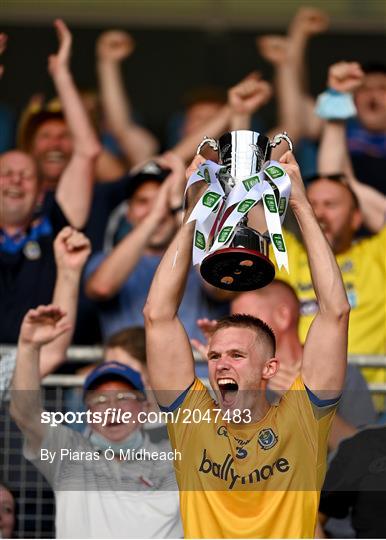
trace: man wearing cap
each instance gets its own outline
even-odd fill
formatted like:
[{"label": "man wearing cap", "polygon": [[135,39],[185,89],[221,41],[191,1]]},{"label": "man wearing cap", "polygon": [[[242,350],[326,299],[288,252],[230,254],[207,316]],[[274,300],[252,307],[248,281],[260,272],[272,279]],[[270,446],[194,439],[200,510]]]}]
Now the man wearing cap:
[{"label": "man wearing cap", "polygon": [[[169,152],[159,161],[160,165],[154,162],[148,163],[132,177],[128,203],[115,234],[119,242],[107,253],[98,253],[92,257],[86,269],[86,295],[99,302],[102,333],[105,338],[127,326],[143,326],[142,311],[151,282],[160,261],[167,247],[174,236],[178,226],[177,217],[184,187],[184,167],[181,160]],[[195,323],[197,317],[224,316],[228,311],[228,303],[221,300],[216,291],[208,290],[204,285],[196,270],[192,268],[188,278],[188,285],[180,310],[180,315],[190,336],[199,338],[201,334]],[[112,231],[109,236],[114,236]]]},{"label": "man wearing cap", "polygon": [[[54,306],[41,306],[28,312],[23,322],[20,334],[11,402],[11,414],[25,437],[24,456],[33,463],[45,477],[55,492],[56,504],[56,536],[60,538],[72,537],[87,538],[176,538],[182,535],[179,517],[178,496],[173,469],[172,453],[167,441],[154,446],[142,430],[138,415],[145,410],[145,391],[140,375],[128,366],[114,361],[101,364],[90,373],[84,384],[84,399],[88,415],[88,433],[84,435],[58,423],[54,426],[48,412],[43,410],[40,390],[39,359],[41,347],[56,339],[69,329],[63,312]],[[125,421],[118,420],[118,413],[127,416]],[[167,459],[160,457],[162,453],[166,453]]]}]

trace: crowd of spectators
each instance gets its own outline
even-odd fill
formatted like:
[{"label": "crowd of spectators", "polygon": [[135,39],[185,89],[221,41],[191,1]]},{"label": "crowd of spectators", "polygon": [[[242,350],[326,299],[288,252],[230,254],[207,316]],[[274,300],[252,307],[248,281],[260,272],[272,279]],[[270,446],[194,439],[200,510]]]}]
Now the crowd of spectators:
[{"label": "crowd of spectators", "polygon": [[[182,533],[173,468],[154,459],[142,463],[99,460],[97,466],[75,463],[70,466],[51,467],[39,457],[41,447],[57,453],[62,448],[75,448],[81,452],[130,450],[169,451],[165,427],[113,424],[100,429],[86,423],[79,428],[43,426],[40,420],[44,405],[40,393],[41,379],[64,366],[69,345],[103,345],[103,362],[79,371],[86,378],[81,393],[69,388],[65,400],[69,411],[103,411],[113,403],[137,416],[141,410],[158,410],[147,376],[143,308],[159,262],[179,228],[184,210],[185,171],[204,136],[217,137],[229,130],[254,129],[254,116],[275,95],[277,104],[277,125],[268,130],[270,136],[286,130],[294,143],[295,157],[315,173],[305,181],[310,203],[337,260],[351,308],[348,345],[349,355],[386,355],[386,226],[386,65],[339,61],[326,72],[327,89],[315,100],[307,90],[305,54],[310,37],[328,30],[329,16],[315,8],[301,8],[290,23],[286,36],[268,35],[257,39],[257,52],[274,67],[274,81],[269,83],[254,71],[225,92],[193,92],[177,134],[167,150],[159,153],[166,145],[137,121],[122,79],[122,62],[135,52],[134,39],[125,31],[105,31],[95,43],[99,93],[80,93],[70,70],[72,33],[61,19],[54,22],[58,38],[58,51],[48,57],[48,69],[58,96],[46,104],[39,96],[32,96],[17,124],[17,147],[3,146],[0,161],[0,344],[13,345],[16,352],[1,353],[0,399],[25,437],[24,454],[48,480],[56,499],[56,534],[60,537],[181,537]],[[371,397],[368,384],[386,384],[386,368],[348,366],[344,390],[329,438],[331,464],[321,499],[319,535],[385,537],[385,401],[381,395]],[[205,360],[207,340],[220,317],[233,313],[246,313],[263,319],[275,332],[282,371],[269,382],[269,400],[274,403],[291,385],[301,368],[304,341],[318,307],[305,250],[291,215],[285,223],[290,273],[277,269],[275,281],[267,287],[236,296],[210,286],[192,266],[179,314],[194,348]],[[17,527],[16,504],[10,488],[0,479],[0,536],[10,538]],[[0,56],[7,48],[7,36],[0,33]],[[335,519],[344,520],[347,527],[335,530]],[[0,79],[7,76],[6,61],[2,61]],[[280,145],[274,150],[274,159],[284,153]],[[204,158],[217,159],[210,150]],[[0,140],[13,140],[10,133]]]}]

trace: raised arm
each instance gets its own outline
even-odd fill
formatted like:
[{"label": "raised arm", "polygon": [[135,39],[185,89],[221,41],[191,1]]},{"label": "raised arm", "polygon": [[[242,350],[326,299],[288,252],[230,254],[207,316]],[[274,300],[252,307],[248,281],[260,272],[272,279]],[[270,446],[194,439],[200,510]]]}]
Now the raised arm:
[{"label": "raised arm", "polygon": [[305,7],[298,10],[289,26],[287,36],[270,35],[257,38],[258,49],[263,58],[274,66],[275,74],[275,93],[277,98],[278,112],[278,126],[271,130],[270,135],[284,130],[288,132],[295,145],[301,137],[318,138],[322,122],[314,113],[314,100],[308,93],[305,67],[306,63],[305,53],[308,42],[311,37],[326,30],[328,26],[328,18],[325,13],[317,9]]},{"label": "raised arm", "polygon": [[257,38],[257,43],[258,49],[262,57],[274,66],[274,85],[278,111],[277,126],[272,129],[269,134],[271,136],[281,131],[286,130],[295,144],[303,134],[303,126],[300,113],[303,100],[302,98],[303,94],[299,77],[292,56],[292,44],[290,38],[284,36],[269,35]]},{"label": "raised arm", "polygon": [[159,145],[154,136],[147,130],[134,122],[130,102],[124,88],[121,71],[121,62],[132,54],[135,47],[134,40],[128,33],[121,31],[109,31],[103,33],[98,39],[96,48],[97,58],[97,68],[103,108],[109,126],[125,154],[130,168],[156,153]]},{"label": "raised arm", "polygon": [[167,178],[159,190],[154,206],[146,217],[124,238],[111,251],[96,270],[89,278],[86,284],[86,293],[90,298],[103,301],[112,298],[119,291],[134,269],[148,246],[151,238],[167,215],[170,213],[169,198],[170,184]]},{"label": "raised arm", "polygon": [[[378,191],[355,178],[352,167],[347,145],[345,121],[333,120],[326,120],[322,133],[318,156],[318,169],[321,175],[342,172],[346,173],[346,181],[357,196],[365,226],[374,233],[379,232],[385,223],[386,211],[386,197]],[[329,67],[328,80],[328,87],[342,93],[353,92],[363,82],[363,73],[359,64],[354,62],[339,62]]]},{"label": "raised arm", "polygon": [[220,109],[218,113],[201,128],[184,138],[171,150],[177,155],[187,164],[194,156],[198,146],[201,142],[203,138],[207,136],[216,138],[223,134],[228,129],[231,116],[231,109],[228,103]]},{"label": "raised arm", "polygon": [[301,87],[302,94],[308,94],[308,83],[306,73],[306,50],[309,40],[314,36],[327,31],[329,26],[329,18],[327,13],[317,8],[311,7],[301,7],[295,14],[289,25],[288,32],[288,36],[292,43],[292,62]]},{"label": "raised arm", "polygon": [[40,356],[40,375],[43,377],[52,372],[66,359],[67,350],[71,343],[75,327],[77,311],[80,280],[83,268],[91,251],[90,241],[85,235],[69,227],[64,227],[55,238],[54,249],[57,270],[57,274],[53,299],[53,304],[60,307],[67,315],[67,322],[71,326],[69,330],[53,341],[43,347]]},{"label": "raised arm", "polygon": [[300,109],[298,109],[299,119],[302,125],[301,130],[301,136],[313,139],[318,139],[320,135],[322,124],[321,120],[314,114],[314,99],[309,92],[306,68],[307,64],[306,51],[309,40],[314,36],[326,32],[329,26],[329,18],[326,12],[314,7],[301,7],[296,13],[289,26],[288,34],[291,44],[291,62],[294,70],[294,74],[297,79],[299,87]]},{"label": "raised arm", "polygon": [[[194,223],[186,223],[188,212],[184,223],[167,250],[155,274],[144,310],[147,352],[147,360],[151,385],[160,404],[164,406],[170,406],[179,395],[191,385],[194,379],[194,361],[189,339],[179,319],[177,314],[184,292],[187,278],[191,264],[192,246],[194,227]],[[201,156],[197,156],[188,170],[189,176],[204,160]],[[193,208],[193,201],[189,207]]]},{"label": "raised arm", "polygon": [[307,85],[305,53],[308,41],[312,36],[326,30],[328,23],[328,17],[321,11],[314,8],[300,8],[291,22],[289,27],[287,36],[270,35],[257,38],[257,47],[262,57],[273,65],[275,70],[275,91],[278,108],[278,126],[269,132],[270,137],[279,131],[287,131],[295,145],[301,137],[308,137],[315,138],[319,136],[322,122],[314,113],[314,100],[308,93]]},{"label": "raised arm", "polygon": [[49,70],[60,99],[68,126],[73,139],[73,153],[70,161],[61,176],[56,192],[56,199],[72,226],[82,229],[88,218],[92,198],[95,172],[95,162],[100,150],[100,145],[78,92],[75,86],[69,67],[69,61],[71,52],[72,36],[65,23],[61,20],[56,20],[55,25],[59,41],[59,49],[57,54],[49,56]]},{"label": "raised arm", "polygon": [[258,73],[253,72],[240,82],[228,91],[228,102],[231,108],[230,130],[248,130],[251,126],[251,119],[253,114],[270,100],[272,93],[272,89],[269,83],[261,79]]},{"label": "raised arm", "polygon": [[11,393],[10,413],[33,450],[38,451],[43,441],[45,433],[45,426],[41,422],[42,402],[41,398],[39,361],[42,347],[47,345],[59,337],[70,329],[70,325],[66,319],[65,314],[59,307],[51,306],[42,306],[28,311],[22,322],[17,349],[17,357]]},{"label": "raised arm", "polygon": [[312,280],[318,303],[319,308],[308,332],[304,347],[302,370],[302,375],[305,385],[313,392],[322,399],[334,398],[340,395],[344,382],[347,363],[347,347],[348,325],[350,308],[344,287],[340,271],[330,247],[318,223],[305,193],[304,187],[299,168],[291,152],[287,152],[280,160],[290,177],[292,188],[290,199],[290,203],[300,228],[308,257]]}]

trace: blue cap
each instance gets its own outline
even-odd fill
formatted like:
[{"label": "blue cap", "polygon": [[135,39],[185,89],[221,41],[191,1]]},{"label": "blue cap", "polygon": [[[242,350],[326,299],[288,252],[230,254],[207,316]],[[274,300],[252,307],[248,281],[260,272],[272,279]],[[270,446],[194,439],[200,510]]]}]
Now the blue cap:
[{"label": "blue cap", "polygon": [[129,383],[137,390],[144,394],[145,394],[145,388],[142,381],[140,373],[134,370],[125,364],[115,361],[108,361],[110,362],[105,362],[96,367],[87,377],[84,382],[83,389],[85,393],[98,381],[103,379],[107,380],[119,378]]}]

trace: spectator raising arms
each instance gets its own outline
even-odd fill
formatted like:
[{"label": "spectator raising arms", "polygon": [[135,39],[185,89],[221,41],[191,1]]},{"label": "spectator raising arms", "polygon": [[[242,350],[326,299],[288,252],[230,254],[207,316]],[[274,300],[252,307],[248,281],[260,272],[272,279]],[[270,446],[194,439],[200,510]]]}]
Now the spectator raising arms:
[{"label": "spectator raising arms", "polygon": [[23,127],[21,138],[22,147],[32,155],[36,162],[43,195],[51,192],[45,205],[50,205],[54,196],[61,207],[64,214],[71,225],[78,228],[84,227],[88,218],[92,198],[95,172],[95,161],[100,151],[100,146],[72,77],[69,66],[72,43],[72,34],[61,19],[54,21],[59,41],[59,49],[57,53],[48,57],[48,68],[61,102],[63,113],[50,113],[44,110],[31,115]]},{"label": "spectator raising arms", "polygon": [[[175,234],[178,224],[178,215],[182,209],[181,203],[184,186],[184,167],[182,161],[171,153],[167,153],[158,160],[162,167],[153,162],[143,165],[131,179],[131,190],[126,211],[126,234],[109,253],[97,253],[91,259],[86,271],[86,292],[91,298],[99,301],[102,331],[105,338],[128,325],[134,326],[143,325],[142,311],[152,279],[163,254]],[[210,318],[222,316],[228,312],[228,303],[222,300],[224,296],[221,291],[205,286],[196,270],[192,267],[189,277],[189,287],[181,307],[181,315],[192,337],[200,337],[195,321],[201,314]],[[131,226],[131,231],[127,225],[127,221]]]},{"label": "spectator raising arms", "polygon": [[[385,354],[385,331],[386,323],[384,311],[385,298],[386,268],[384,252],[386,230],[384,226],[386,210],[386,199],[382,194],[363,184],[353,177],[348,166],[349,162],[343,120],[327,120],[323,133],[319,157],[319,172],[308,187],[307,194],[316,216],[333,251],[342,273],[347,295],[352,308],[350,323],[348,350],[350,354]],[[278,273],[278,277],[291,283],[295,289],[301,303],[300,335],[303,342],[318,307],[307,262],[306,251],[294,236],[287,232],[285,236],[289,255],[290,275],[283,271]],[[339,93],[343,87],[346,92],[355,90],[361,81],[361,71],[357,64],[341,63],[330,68],[328,86]],[[355,235],[363,221],[376,234],[369,238],[363,238],[355,243]],[[384,370],[368,370],[364,372],[368,381],[377,382],[386,382]]]},{"label": "spectator raising arms", "polygon": [[[41,377],[48,375],[57,369],[59,365],[65,361],[67,349],[71,343],[76,321],[79,289],[82,270],[91,251],[89,240],[81,233],[69,227],[65,227],[58,234],[54,242],[54,253],[56,264],[56,281],[52,301],[55,305],[60,305],[66,314],[70,329],[59,338],[42,348],[39,367]],[[1,379],[0,390],[0,403],[8,397],[8,392],[15,367],[16,357],[12,352],[0,358]]]},{"label": "spectator raising arms", "polygon": [[[85,404],[90,414],[88,422],[89,434],[84,436],[66,426],[43,422],[39,370],[39,359],[42,347],[52,344],[69,330],[69,326],[62,310],[52,305],[39,307],[28,312],[23,321],[18,344],[16,369],[13,381],[10,412],[25,437],[25,457],[31,461],[45,477],[55,492],[56,500],[56,535],[60,538],[120,538],[177,538],[181,536],[178,498],[172,461],[161,457],[171,451],[167,440],[155,445],[143,431],[139,415],[145,408],[145,389],[139,373],[119,362],[106,362],[94,369],[86,379],[83,387]],[[110,416],[113,410],[118,415],[129,414],[132,421],[118,421],[119,416]],[[50,462],[44,457],[46,452],[55,457]],[[97,415],[105,420],[98,422]]]},{"label": "spectator raising arms", "polygon": [[153,135],[134,121],[129,99],[124,90],[119,64],[133,53],[135,46],[134,40],[128,33],[121,31],[109,31],[101,34],[96,44],[97,63],[103,110],[112,133],[116,138],[124,153],[127,161],[127,170],[149,158],[157,152],[158,144]]}]

